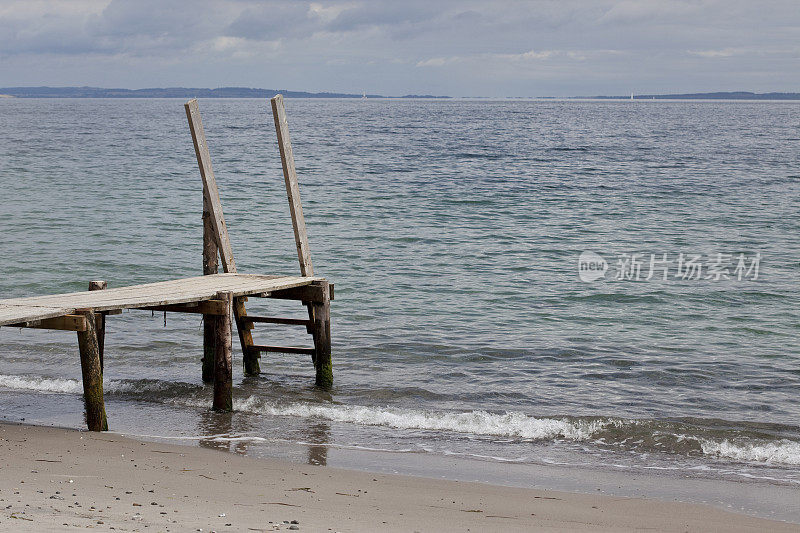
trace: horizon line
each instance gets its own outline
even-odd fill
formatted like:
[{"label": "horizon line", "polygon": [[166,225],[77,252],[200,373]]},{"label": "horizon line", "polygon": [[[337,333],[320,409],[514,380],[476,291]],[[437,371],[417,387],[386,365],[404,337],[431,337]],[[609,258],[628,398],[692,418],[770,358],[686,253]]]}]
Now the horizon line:
[{"label": "horizon line", "polygon": [[[281,94],[296,98],[348,98],[387,99],[419,98],[428,99],[598,99],[703,99],[800,99],[800,92],[782,91],[755,92],[742,90],[668,93],[647,93],[624,95],[579,95],[499,96],[459,96],[424,94],[386,95],[374,93],[353,93],[333,91],[313,91],[234,86],[221,86],[216,88],[175,86],[165,87],[147,87],[135,89],[121,87],[75,86],[26,85],[28,86],[12,86],[0,88],[0,96],[29,98],[42,97],[86,98],[94,97],[109,98],[136,97],[129,93],[163,93],[159,95],[150,94],[141,98],[163,97],[168,98],[196,97],[251,98],[260,98],[266,95],[254,93]],[[228,94],[199,95],[189,96],[189,92],[224,93]],[[113,94],[117,92],[125,94]]]}]

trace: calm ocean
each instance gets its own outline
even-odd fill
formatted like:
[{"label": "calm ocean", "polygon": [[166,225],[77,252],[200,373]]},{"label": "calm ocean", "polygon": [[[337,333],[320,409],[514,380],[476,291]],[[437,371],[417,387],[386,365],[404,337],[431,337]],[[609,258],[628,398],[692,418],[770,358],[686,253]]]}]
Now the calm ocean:
[{"label": "calm ocean", "polygon": [[[290,100],[286,101],[315,269],[337,285],[332,321],[335,387],[329,394],[313,389],[313,368],[304,355],[265,355],[259,379],[242,379],[240,354],[235,350],[235,414],[210,413],[211,392],[200,380],[202,329],[199,317],[155,314],[137,310],[109,318],[106,347],[107,408],[111,429],[132,434],[176,438],[245,453],[324,463],[338,450],[380,450],[537,465],[576,465],[594,469],[673,472],[682,476],[785,486],[800,484],[800,104],[769,102]],[[0,298],[83,290],[91,279],[106,279],[111,287],[201,274],[201,183],[181,100],[0,99],[0,249],[3,259]],[[201,100],[201,108],[237,263],[241,272],[296,274],[298,269],[273,124],[266,100]],[[79,360],[74,333],[3,328],[0,332],[0,419],[83,427]],[[308,337],[281,326],[259,325],[253,334],[260,344],[307,344]],[[251,300],[252,311],[302,317],[303,308],[291,303]]]}]

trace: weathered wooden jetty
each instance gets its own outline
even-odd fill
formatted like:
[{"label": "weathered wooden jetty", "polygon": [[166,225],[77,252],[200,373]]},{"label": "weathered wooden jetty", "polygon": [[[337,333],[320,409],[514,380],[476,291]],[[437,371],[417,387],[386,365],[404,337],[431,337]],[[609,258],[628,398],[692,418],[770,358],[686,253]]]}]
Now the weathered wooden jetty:
[{"label": "weathered wooden jetty", "polygon": [[[316,371],[316,385],[325,388],[332,386],[330,323],[330,302],[333,298],[333,285],[323,278],[314,276],[285,111],[282,96],[277,94],[271,101],[300,267],[300,276],[238,274],[226,226],[197,101],[190,100],[185,107],[203,185],[203,276],[108,289],[106,281],[90,281],[88,291],[0,300],[0,326],[77,331],[82,373],[87,424],[90,431],[108,430],[103,397],[104,338],[107,317],[131,309],[202,314],[204,319],[202,374],[203,382],[214,382],[213,409],[232,410],[232,323],[236,324],[243,355],[244,375],[260,374],[259,358],[263,352],[289,353],[310,355]],[[304,326],[313,339],[313,348],[255,345],[251,331],[257,323]],[[300,301],[307,309],[308,318],[289,318],[248,315],[245,305],[249,297],[285,299]],[[218,273],[220,262],[224,273]]]}]

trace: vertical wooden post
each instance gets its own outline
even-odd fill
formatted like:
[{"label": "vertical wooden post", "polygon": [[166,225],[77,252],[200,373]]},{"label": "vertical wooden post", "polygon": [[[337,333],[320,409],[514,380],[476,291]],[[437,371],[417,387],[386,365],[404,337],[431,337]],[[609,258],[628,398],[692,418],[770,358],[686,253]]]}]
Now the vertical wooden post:
[{"label": "vertical wooden post", "polygon": [[[202,218],[203,222],[203,275],[218,274],[218,250],[211,220],[211,213],[206,195],[204,193]],[[208,383],[213,382],[214,378],[214,366],[215,348],[214,339],[215,317],[212,315],[203,315],[203,322],[204,327],[203,338],[202,377],[203,382]]]},{"label": "vertical wooden post", "polygon": [[[313,276],[314,272],[310,254],[310,249],[300,196],[298,181],[286,114],[282,95],[278,94],[271,99],[271,104],[278,142],[297,251],[301,275],[309,277]],[[308,315],[312,323],[315,352],[312,358],[316,371],[316,385],[327,389],[332,386],[333,379],[332,374],[330,335],[329,286],[324,282],[325,301],[321,304],[307,304]]]},{"label": "vertical wooden post", "polygon": [[232,292],[222,291],[217,294],[217,298],[226,302],[227,312],[223,315],[215,317],[215,327],[214,331],[215,337],[214,382],[213,409],[221,411],[232,411],[232,343],[231,316],[233,305]]},{"label": "vertical wooden post", "polygon": [[247,316],[245,305],[248,297],[236,297],[233,301],[233,307],[237,330],[243,354],[243,371],[245,375],[250,376],[260,375],[259,352],[252,350],[254,343],[250,329],[253,323],[246,323],[242,320]]},{"label": "vertical wooden post", "polygon": [[[184,105],[192,137],[203,185],[204,203],[204,214],[207,209],[215,247],[219,253],[224,273],[237,273],[236,266],[225,221],[218,190],[200,114],[197,99],[192,99]],[[258,359],[260,355],[251,349],[254,343],[248,325],[244,323],[242,319],[247,316],[245,306],[246,297],[234,298],[233,308],[243,355],[244,370],[246,375],[256,375],[260,373],[260,369]],[[206,353],[204,349],[204,360],[208,358]]]},{"label": "vertical wooden post", "polygon": [[316,281],[314,284],[322,287],[323,297],[323,302],[315,302],[311,305],[313,321],[313,337],[315,349],[314,363],[316,372],[316,386],[324,388],[330,388],[333,383],[333,379],[331,355],[330,314],[330,300],[329,283],[326,281]]},{"label": "vertical wooden post", "polygon": [[[100,367],[102,372],[104,365],[104,349],[105,329],[106,315],[103,313],[96,313],[97,331],[97,335],[99,351]],[[107,288],[107,281],[96,280],[94,281],[90,281],[88,291],[104,290]]]},{"label": "vertical wooden post", "polygon": [[222,209],[218,190],[213,170],[209,151],[196,98],[185,103],[185,109],[191,133],[202,180],[204,197],[207,201],[210,217],[221,259],[224,272],[236,272],[236,267]]},{"label": "vertical wooden post", "polygon": [[104,406],[102,372],[100,361],[100,353],[98,341],[96,314],[93,309],[80,309],[75,312],[82,314],[86,317],[87,330],[77,332],[81,363],[87,426],[90,431],[108,431],[108,424]]},{"label": "vertical wooden post", "polygon": [[301,202],[298,182],[286,115],[282,95],[278,94],[271,99],[271,103],[281,158],[286,187],[301,273],[302,276],[314,276],[310,254],[310,250]]}]

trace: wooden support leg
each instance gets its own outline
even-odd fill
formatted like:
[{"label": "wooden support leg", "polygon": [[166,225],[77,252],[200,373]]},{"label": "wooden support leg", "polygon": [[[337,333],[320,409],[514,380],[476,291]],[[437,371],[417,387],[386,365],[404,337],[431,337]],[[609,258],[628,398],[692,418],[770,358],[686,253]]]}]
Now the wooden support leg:
[{"label": "wooden support leg", "polygon": [[[204,194],[203,211],[203,275],[218,274],[218,249],[211,219],[210,208]],[[204,326],[203,343],[202,374],[202,380],[206,383],[214,382],[214,361],[215,355],[214,333],[216,318],[211,315],[204,315],[203,322]]]},{"label": "wooden support leg", "polygon": [[202,364],[202,381],[206,383],[210,383],[214,381],[214,362],[216,346],[215,345],[215,335],[216,321],[217,317],[209,315],[204,315],[203,323],[204,325],[204,340]]},{"label": "wooden support leg", "polygon": [[314,362],[316,373],[316,385],[322,388],[332,388],[333,380],[331,354],[330,319],[330,309],[329,286],[328,281],[323,281],[314,283],[323,287],[323,302],[314,302],[311,307],[313,312],[313,335],[315,350]]},{"label": "wooden support leg", "polygon": [[214,384],[213,409],[220,411],[232,411],[232,337],[231,318],[233,299],[231,292],[218,292],[217,298],[226,302],[228,311],[225,315],[215,317],[214,340],[215,347],[214,368]]},{"label": "wooden support leg", "polygon": [[211,383],[214,379],[214,371],[215,337],[214,333],[216,325],[216,317],[209,315],[204,315],[203,323],[204,327],[203,357],[202,360],[202,381],[206,383]]},{"label": "wooden support leg", "polygon": [[[102,372],[104,365],[104,349],[105,329],[106,315],[102,313],[96,313],[97,331],[97,336],[99,351],[100,367]],[[107,287],[107,282],[98,280],[96,281],[90,281],[88,291],[105,290]]]},{"label": "wooden support leg", "polygon": [[312,334],[314,339],[315,345],[314,353],[312,355],[312,363],[316,366],[317,355],[316,342],[315,310],[314,305],[310,302],[301,302],[306,306],[308,314],[310,324],[307,328],[307,332]]},{"label": "wooden support leg", "polygon": [[86,318],[86,330],[77,332],[80,353],[87,425],[90,431],[107,431],[108,427],[106,414],[104,406],[103,392],[102,371],[100,363],[100,351],[98,342],[96,314],[93,310],[77,310],[76,313],[83,314]]},{"label": "wooden support leg", "polygon": [[233,307],[236,324],[243,355],[244,374],[248,376],[260,375],[260,366],[259,361],[260,353],[252,349],[254,342],[250,329],[253,323],[248,323],[244,320],[247,316],[245,305],[247,297],[236,297],[233,302]]}]

